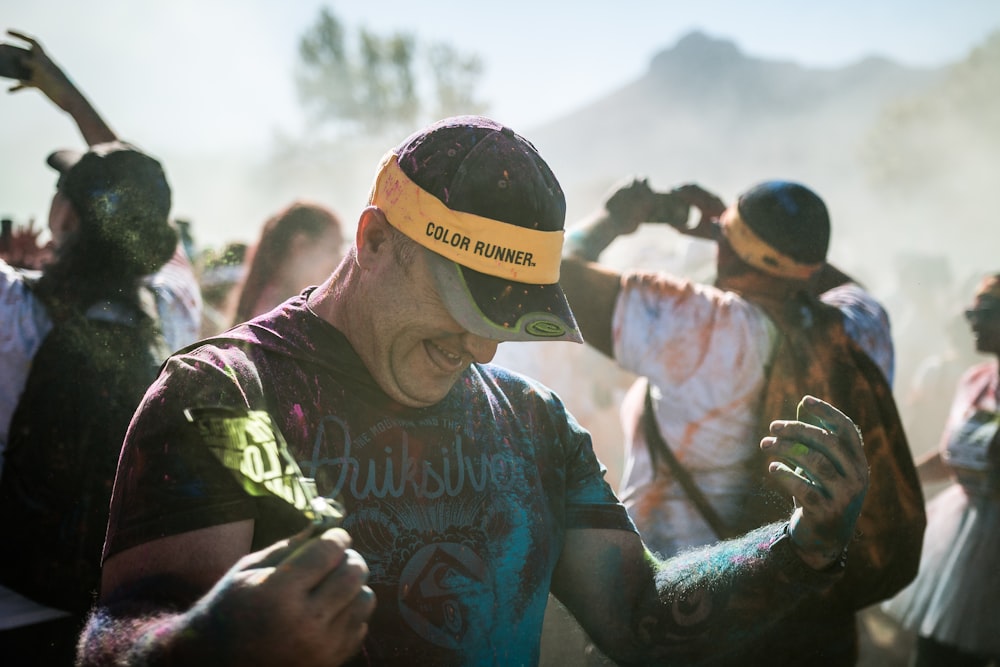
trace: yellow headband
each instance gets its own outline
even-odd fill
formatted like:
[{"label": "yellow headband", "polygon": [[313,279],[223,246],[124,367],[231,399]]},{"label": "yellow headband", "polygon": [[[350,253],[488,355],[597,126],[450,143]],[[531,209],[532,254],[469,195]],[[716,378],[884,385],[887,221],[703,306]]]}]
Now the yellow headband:
[{"label": "yellow headband", "polygon": [[759,270],[778,277],[801,280],[807,280],[821,267],[822,263],[808,264],[802,263],[776,250],[756,234],[741,217],[734,205],[725,211],[721,219],[721,230],[735,253],[746,263]]},{"label": "yellow headband", "polygon": [[397,165],[398,156],[390,153],[383,158],[369,197],[369,204],[381,209],[392,226],[424,247],[461,265],[488,275],[529,284],[553,284],[558,283],[564,231],[540,231],[450,209],[438,199],[418,186]]}]

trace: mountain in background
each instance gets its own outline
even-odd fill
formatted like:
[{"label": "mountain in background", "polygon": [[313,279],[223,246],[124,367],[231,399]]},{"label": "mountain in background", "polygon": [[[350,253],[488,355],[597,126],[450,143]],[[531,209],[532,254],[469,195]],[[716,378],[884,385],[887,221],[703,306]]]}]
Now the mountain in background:
[{"label": "mountain in background", "polygon": [[632,174],[646,176],[654,188],[665,189],[685,181],[696,181],[728,201],[755,182],[772,178],[794,179],[810,185],[826,199],[834,217],[835,241],[857,238],[872,226],[874,192],[864,149],[880,119],[894,103],[917,96],[942,81],[948,70],[905,67],[881,58],[870,58],[841,69],[806,68],[791,62],[760,59],[744,54],[734,43],[693,32],[654,57],[645,76],[578,111],[535,129],[530,136],[554,168],[567,193],[571,221],[598,205],[611,186]]},{"label": "mountain in background", "polygon": [[[843,68],[817,68],[747,55],[733,43],[694,31],[652,58],[646,74],[575,111],[533,128],[519,128],[538,148],[555,171],[567,195],[568,227],[598,206],[616,183],[637,175],[664,190],[683,182],[695,181],[729,201],[758,181],[774,178],[796,179],[815,189],[826,200],[833,221],[830,260],[866,284],[888,306],[896,336],[899,374],[903,387],[929,352],[940,348],[949,322],[969,298],[971,280],[1000,267],[994,256],[1000,233],[992,223],[992,195],[1000,181],[995,155],[1000,154],[1000,36],[994,36],[960,62],[936,68],[907,67],[882,58],[869,58]],[[213,174],[232,173],[233,179],[192,178],[176,185],[192,199],[219,207],[217,213],[200,207],[198,223],[234,230],[232,238],[251,239],[267,213],[300,196],[331,203],[349,222],[362,206],[385,143],[357,136],[348,143],[327,147],[314,140],[274,142],[291,150],[277,151],[272,161],[230,170],[215,164]],[[637,233],[616,241],[601,259],[614,267],[662,267],[699,279],[710,279],[714,249],[708,243],[691,241],[662,226],[646,225]],[[533,360],[531,346],[501,346],[501,358],[522,357],[509,365],[529,371],[555,388],[575,392],[580,370],[612,379],[593,388],[596,402],[613,413],[617,388],[612,367],[589,359],[586,352],[572,351],[561,364],[553,347],[544,346],[547,359]],[[194,174],[172,159],[174,174]]]},{"label": "mountain in background", "polygon": [[[956,319],[970,298],[975,281],[986,272],[1000,271],[1000,231],[992,222],[992,195],[1000,180],[1000,35],[995,35],[960,63],[936,68],[910,68],[882,58],[869,58],[844,68],[822,69],[746,55],[733,43],[694,31],[655,56],[644,76],[567,115],[526,132],[555,171],[568,197],[568,227],[599,205],[615,185],[632,176],[646,177],[655,189],[665,190],[683,182],[697,182],[730,203],[741,192],[761,180],[780,178],[802,181],[818,192],[829,206],[833,227],[829,259],[865,284],[889,308],[897,354],[896,390],[903,408],[921,363],[952,343],[962,351],[974,349],[965,325]],[[582,422],[596,432],[595,442],[612,442],[602,457],[612,469],[620,461],[617,405],[630,379],[592,349],[501,346],[500,361],[532,374],[567,397]],[[710,281],[715,250],[708,243],[683,238],[668,227],[645,225],[635,234],[616,240],[601,259],[616,268],[659,268]],[[913,433],[913,448],[919,453],[934,445],[940,424]],[[931,404],[947,407],[953,387],[934,388]],[[581,377],[595,378],[590,386],[579,381]]]}]

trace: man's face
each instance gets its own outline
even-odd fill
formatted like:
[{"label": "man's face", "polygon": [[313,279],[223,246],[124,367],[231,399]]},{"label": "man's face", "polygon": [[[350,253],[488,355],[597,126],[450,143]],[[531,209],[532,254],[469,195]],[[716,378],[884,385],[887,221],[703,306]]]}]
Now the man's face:
[{"label": "man's face", "polygon": [[77,229],[79,225],[77,215],[69,199],[61,192],[57,190],[51,201],[49,213],[48,222],[53,247],[58,249],[69,235]]},{"label": "man's face", "polygon": [[978,298],[970,309],[966,311],[966,316],[973,334],[977,351],[985,353],[1000,354],[1000,300],[989,298]]},{"label": "man's face", "polygon": [[398,253],[389,252],[376,263],[367,279],[374,281],[369,292],[372,298],[366,305],[369,335],[368,340],[359,351],[369,370],[382,389],[397,402],[414,407],[424,407],[441,401],[471,362],[487,363],[494,357],[499,343],[468,333],[452,318],[437,292],[436,284],[428,267],[425,248],[411,246],[412,256],[409,261],[399,262]]}]

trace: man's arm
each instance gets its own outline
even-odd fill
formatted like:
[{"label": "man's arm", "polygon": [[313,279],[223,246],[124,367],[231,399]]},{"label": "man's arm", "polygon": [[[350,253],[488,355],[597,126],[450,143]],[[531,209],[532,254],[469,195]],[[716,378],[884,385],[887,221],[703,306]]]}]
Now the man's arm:
[{"label": "man's arm", "polygon": [[868,485],[867,467],[860,436],[854,424],[832,406],[815,399],[803,399],[802,418],[812,423],[779,421],[772,424],[771,435],[760,444],[774,461],[770,467],[777,483],[795,496],[798,504],[789,523],[764,526],[743,537],[684,554],[661,563],[646,551],[637,535],[620,531],[596,530],[570,530],[553,581],[553,591],[607,656],[624,664],[689,663],[738,647],[772,626],[806,596],[826,589],[841,577],[844,549],[850,539]]},{"label": "man's arm", "polygon": [[30,73],[29,78],[21,81],[10,89],[10,92],[31,88],[36,88],[43,93],[57,106],[65,111],[72,117],[86,142],[90,145],[117,140],[117,136],[91,103],[73,83],[60,67],[51,59],[37,40],[27,34],[8,29],[8,34],[29,44],[28,54],[23,63]]},{"label": "man's arm", "polygon": [[[694,184],[685,184],[666,193],[655,193],[644,180],[634,180],[613,192],[603,207],[578,224],[567,234],[559,281],[569,301],[586,343],[613,359],[612,321],[615,306],[621,287],[621,273],[597,263],[600,254],[619,236],[632,233],[644,222],[668,224],[685,235],[703,239],[715,239],[717,232],[717,219],[726,207],[718,197]],[[688,226],[689,211],[693,207],[701,213],[695,225]]]},{"label": "man's arm", "polygon": [[568,300],[586,343],[610,358],[614,359],[613,348],[612,320],[615,306],[621,287],[621,275],[616,271],[576,256],[567,256],[562,259],[560,274],[560,284]]},{"label": "man's arm", "polygon": [[586,343],[613,359],[613,338],[611,328],[615,304],[621,288],[621,273],[597,263],[599,256],[618,236],[634,232],[640,223],[654,215],[657,197],[645,181],[635,180],[613,192],[603,207],[578,224],[567,234],[559,282],[568,300]]},{"label": "man's arm", "polygon": [[367,631],[367,620],[375,607],[374,594],[365,584],[369,572],[362,558],[350,548],[350,536],[339,528],[314,536],[311,529],[256,553],[248,553],[253,534],[253,522],[248,520],[189,532],[148,542],[110,557],[104,565],[101,598],[80,639],[78,664],[83,667],[118,664],[141,665],[234,665],[257,664],[340,665],[356,653]]}]

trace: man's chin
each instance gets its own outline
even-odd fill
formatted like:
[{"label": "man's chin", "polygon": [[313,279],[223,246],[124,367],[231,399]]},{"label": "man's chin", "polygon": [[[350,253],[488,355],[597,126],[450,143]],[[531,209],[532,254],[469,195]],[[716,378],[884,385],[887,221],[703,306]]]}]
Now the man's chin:
[{"label": "man's chin", "polygon": [[[439,380],[433,382],[434,388],[430,387],[431,382],[424,383],[408,391],[400,386],[395,393],[387,392],[391,397],[399,403],[408,407],[417,408],[429,407],[438,403],[446,397],[454,385],[457,378],[453,378],[446,382]],[[435,391],[438,386],[439,390]]]}]

